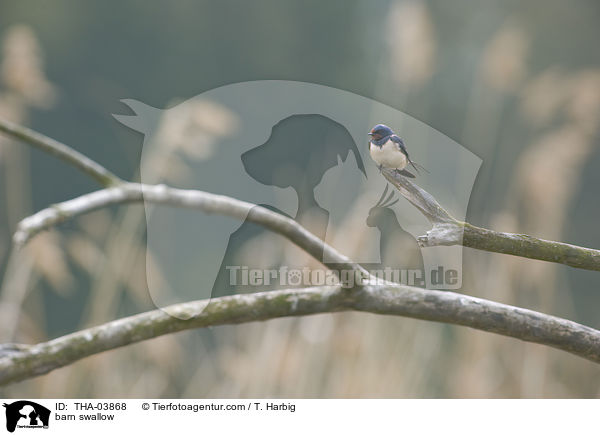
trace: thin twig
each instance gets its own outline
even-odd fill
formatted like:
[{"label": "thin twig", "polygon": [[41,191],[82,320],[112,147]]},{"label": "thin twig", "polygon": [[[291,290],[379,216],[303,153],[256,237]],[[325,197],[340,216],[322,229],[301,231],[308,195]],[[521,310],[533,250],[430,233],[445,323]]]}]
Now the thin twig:
[{"label": "thin twig", "polygon": [[476,249],[563,264],[576,268],[600,271],[600,250],[588,248],[560,242],[550,241],[523,234],[506,233],[482,228],[455,219],[437,202],[433,196],[416,185],[406,178],[392,171],[384,169],[383,174],[386,179],[397,188],[402,195],[418,209],[432,223],[432,229],[418,238],[419,245],[423,247],[446,245],[460,245]]},{"label": "thin twig", "polygon": [[93,178],[103,186],[107,187],[122,182],[120,178],[96,162],[68,146],[44,135],[23,126],[18,125],[4,119],[0,118],[0,131],[5,133],[12,137],[23,141],[59,158],[77,168]]},{"label": "thin twig", "polygon": [[566,320],[520,308],[450,292],[427,290],[405,286],[387,285],[375,285],[353,290],[333,286],[283,290],[237,295],[183,303],[117,320],[28,347],[12,345],[10,352],[0,353],[0,386],[47,373],[91,355],[179,331],[228,324],[237,324],[286,317],[354,310],[359,311],[415,318],[466,326],[560,349],[595,362],[600,362],[600,331]]}]

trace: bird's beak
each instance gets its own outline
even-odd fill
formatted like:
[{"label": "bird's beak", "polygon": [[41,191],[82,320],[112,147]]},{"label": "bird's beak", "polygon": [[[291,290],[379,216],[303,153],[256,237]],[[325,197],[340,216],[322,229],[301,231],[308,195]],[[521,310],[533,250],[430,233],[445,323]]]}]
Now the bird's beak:
[{"label": "bird's beak", "polygon": [[370,133],[366,133],[371,136],[375,134],[372,132],[368,132]]}]

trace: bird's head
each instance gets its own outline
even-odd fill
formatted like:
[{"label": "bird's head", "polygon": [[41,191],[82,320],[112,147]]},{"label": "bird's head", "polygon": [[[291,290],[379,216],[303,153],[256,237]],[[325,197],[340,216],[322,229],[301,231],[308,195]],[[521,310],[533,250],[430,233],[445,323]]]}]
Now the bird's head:
[{"label": "bird's head", "polygon": [[379,140],[385,137],[393,134],[393,132],[391,128],[383,124],[376,124],[378,125],[374,126],[368,134],[369,135],[371,136],[373,140]]}]

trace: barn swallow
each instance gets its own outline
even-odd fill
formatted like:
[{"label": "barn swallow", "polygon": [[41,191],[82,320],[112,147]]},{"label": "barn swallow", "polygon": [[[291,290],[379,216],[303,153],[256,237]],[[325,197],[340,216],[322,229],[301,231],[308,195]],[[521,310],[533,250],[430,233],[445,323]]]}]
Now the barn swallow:
[{"label": "barn swallow", "polygon": [[405,145],[401,138],[395,134],[390,127],[382,124],[378,124],[367,134],[371,136],[369,143],[369,149],[372,159],[377,163],[379,168],[395,169],[400,174],[412,178],[416,178],[411,172],[404,170],[409,163],[418,174],[417,164],[412,161],[409,156]]}]

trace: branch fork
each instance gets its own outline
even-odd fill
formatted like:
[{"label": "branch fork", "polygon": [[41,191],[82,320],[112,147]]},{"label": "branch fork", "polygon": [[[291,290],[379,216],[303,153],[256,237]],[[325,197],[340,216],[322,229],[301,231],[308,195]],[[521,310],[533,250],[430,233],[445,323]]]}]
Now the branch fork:
[{"label": "branch fork", "polygon": [[594,249],[577,246],[565,243],[546,240],[527,235],[502,232],[481,228],[459,220],[450,215],[437,201],[433,196],[406,178],[393,171],[384,169],[382,173],[387,180],[398,189],[400,193],[428,219],[433,228],[424,235],[419,236],[417,240],[421,247],[459,245],[485,251],[508,254],[533,259],[563,264],[576,268],[600,271],[600,251]]}]

